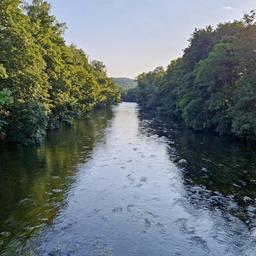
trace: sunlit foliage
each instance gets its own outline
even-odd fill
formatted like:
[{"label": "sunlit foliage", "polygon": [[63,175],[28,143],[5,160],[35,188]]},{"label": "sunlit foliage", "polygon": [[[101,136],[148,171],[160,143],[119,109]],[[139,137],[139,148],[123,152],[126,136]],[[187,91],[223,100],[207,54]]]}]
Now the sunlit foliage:
[{"label": "sunlit foliage", "polygon": [[144,107],[151,109],[157,110],[161,112],[184,120],[187,125],[197,130],[210,129],[222,134],[230,134],[249,139],[256,139],[256,31],[255,12],[251,11],[250,13],[245,15],[241,21],[236,21],[220,24],[214,29],[210,26],[203,29],[196,29],[191,37],[189,46],[185,49],[182,57],[172,62],[165,71],[159,68],[152,72],[138,76],[137,101]]},{"label": "sunlit foliage", "polygon": [[[63,33],[65,29],[65,24],[59,23],[51,13],[51,6],[45,0],[34,0],[29,4],[19,0],[0,0],[0,107],[1,133],[5,134],[7,139],[24,144],[31,144],[40,142],[47,127],[57,127],[59,122],[83,115],[99,106],[104,106],[119,102],[119,91],[111,79],[107,77],[104,65],[96,61],[90,62],[87,55],[80,49],[72,45],[67,45],[63,37]],[[11,101],[6,99],[12,97]]]}]

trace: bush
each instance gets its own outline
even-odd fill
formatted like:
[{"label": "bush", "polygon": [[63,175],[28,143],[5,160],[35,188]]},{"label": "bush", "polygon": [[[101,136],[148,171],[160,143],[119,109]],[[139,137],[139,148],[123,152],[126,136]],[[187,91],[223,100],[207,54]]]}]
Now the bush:
[{"label": "bush", "polygon": [[48,122],[47,114],[45,110],[41,104],[36,102],[30,102],[32,103],[21,104],[17,104],[10,110],[10,114],[7,120],[8,123],[7,128],[7,134],[8,138],[11,142],[18,143],[24,145],[30,145],[37,144],[41,142],[45,133],[47,126],[47,120]]}]

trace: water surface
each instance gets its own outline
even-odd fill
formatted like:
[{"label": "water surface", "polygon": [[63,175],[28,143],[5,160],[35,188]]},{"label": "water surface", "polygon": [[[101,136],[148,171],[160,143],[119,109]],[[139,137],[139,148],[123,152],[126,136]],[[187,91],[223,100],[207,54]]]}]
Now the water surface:
[{"label": "water surface", "polygon": [[255,209],[256,187],[256,151],[255,147],[212,135],[206,134],[198,134],[172,122],[152,117],[139,111],[137,105],[132,103],[122,103],[111,111],[102,111],[94,114],[86,120],[76,121],[73,127],[62,126],[61,130],[49,133],[44,143],[36,148],[2,147],[0,153],[0,171],[1,175],[0,188],[0,255],[97,255],[130,256],[215,255],[254,256],[256,249]]}]

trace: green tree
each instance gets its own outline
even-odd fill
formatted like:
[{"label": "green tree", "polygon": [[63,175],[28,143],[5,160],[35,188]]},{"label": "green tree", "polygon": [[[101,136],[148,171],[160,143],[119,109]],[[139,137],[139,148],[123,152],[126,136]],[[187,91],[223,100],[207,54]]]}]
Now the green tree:
[{"label": "green tree", "polygon": [[49,85],[47,77],[44,71],[45,67],[45,63],[42,57],[40,48],[36,43],[30,31],[31,29],[28,17],[23,12],[20,7],[21,2],[17,0],[12,1],[8,0],[2,0],[0,4],[0,62],[5,68],[8,75],[8,79],[1,80],[0,88],[9,88],[13,94],[15,102],[25,103],[33,100],[41,102],[46,107],[49,102],[49,97],[48,93]]},{"label": "green tree", "polygon": [[144,73],[138,76],[137,80],[138,82],[137,95],[137,99],[140,104],[144,107],[148,109],[155,109],[159,106],[158,102],[160,86],[161,86],[161,82],[165,73],[163,67],[158,67],[153,71],[148,73]]},{"label": "green tree", "polygon": [[[77,49],[74,45],[68,46],[62,36],[66,25],[58,22],[55,16],[51,14],[51,5],[43,0],[34,0],[29,4],[19,0],[1,0],[0,5],[0,97],[1,119],[1,131],[5,130],[8,140],[24,144],[38,143],[42,139],[47,127],[56,127],[60,121],[68,121],[75,116],[82,115],[100,105],[108,105],[119,101],[119,92],[116,85],[107,77],[105,69],[100,62],[89,63],[88,57],[81,49]],[[13,104],[7,104],[11,98],[12,94]]]},{"label": "green tree", "polygon": [[118,88],[111,78],[107,77],[105,65],[102,62],[95,60],[91,62],[92,71],[95,77],[98,84],[97,99],[98,103],[96,104],[99,106],[107,106],[115,103],[120,101],[120,93]]},{"label": "green tree", "polygon": [[186,124],[196,130],[210,129],[220,134],[230,134],[249,139],[256,139],[256,88],[255,84],[256,78],[256,24],[255,20],[256,14],[255,10],[245,15],[241,21],[236,21],[219,24],[215,30],[210,25],[204,29],[196,29],[191,37],[189,46],[185,49],[182,57],[175,61],[171,62],[166,71],[162,75],[161,79],[156,79],[155,72],[143,73],[138,78],[138,88],[137,99],[141,106],[155,110],[157,109],[162,113],[183,119]]},{"label": "green tree", "polygon": [[[12,98],[10,90],[6,89],[2,89],[0,92],[0,139],[4,138],[6,135],[5,131],[3,129],[4,125],[6,125],[7,124],[5,120],[9,113],[6,109],[6,107],[13,103],[13,96]],[[4,65],[0,65],[0,82],[8,77],[5,68],[2,66]]]}]

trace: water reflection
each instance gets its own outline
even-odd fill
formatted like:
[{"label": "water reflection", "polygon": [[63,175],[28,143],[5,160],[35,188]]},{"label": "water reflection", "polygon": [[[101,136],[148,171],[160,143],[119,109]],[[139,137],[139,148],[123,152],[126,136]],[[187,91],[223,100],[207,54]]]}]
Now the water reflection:
[{"label": "water reflection", "polygon": [[187,191],[187,198],[191,203],[200,207],[207,207],[211,209],[220,208],[224,214],[238,217],[251,227],[256,227],[256,146],[248,143],[242,143],[229,137],[220,137],[214,134],[208,133],[197,133],[187,128],[179,122],[161,117],[154,117],[148,113],[140,111],[140,123],[141,131],[149,136],[153,134],[166,138],[166,143],[168,143],[168,151],[171,159],[182,172],[183,176],[183,181]]},{"label": "water reflection", "polygon": [[65,205],[66,201],[64,200],[76,176],[76,172],[78,165],[84,163],[90,158],[95,145],[98,141],[104,139],[104,131],[113,115],[112,111],[108,110],[91,114],[91,117],[86,120],[77,121],[70,127],[63,125],[60,130],[49,132],[45,141],[41,146],[33,148],[25,148],[13,146],[2,146],[0,149],[0,175],[1,173],[0,185],[0,251],[7,250],[5,255],[23,255],[21,251],[18,251],[28,239],[34,235],[45,226],[52,223],[59,209]]},{"label": "water reflection", "polygon": [[205,134],[196,134],[175,123],[154,118],[138,112],[137,104],[123,103],[113,109],[113,112],[100,112],[87,121],[76,122],[72,128],[64,127],[60,130],[49,134],[44,145],[33,149],[16,149],[8,148],[2,149],[0,158],[1,164],[1,222],[0,226],[3,255],[86,255],[139,256],[143,255],[158,256],[176,256],[180,255],[193,256],[214,256],[218,255],[237,256],[254,256],[256,245],[256,229],[254,229],[255,172],[254,147],[247,145],[240,145],[229,140]]}]

